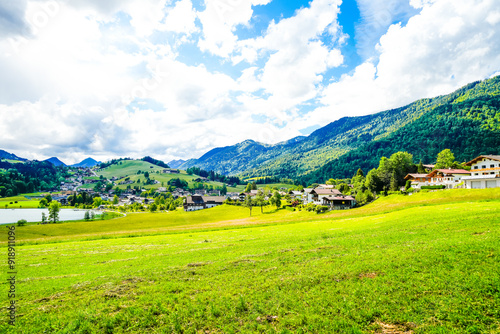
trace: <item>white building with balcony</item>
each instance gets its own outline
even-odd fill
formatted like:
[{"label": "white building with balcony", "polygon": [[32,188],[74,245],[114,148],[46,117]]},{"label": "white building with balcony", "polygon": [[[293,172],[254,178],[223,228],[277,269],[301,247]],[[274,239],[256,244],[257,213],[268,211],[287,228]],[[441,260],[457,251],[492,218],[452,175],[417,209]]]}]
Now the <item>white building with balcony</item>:
[{"label": "white building with balcony", "polygon": [[471,189],[478,189],[493,188],[500,187],[500,155],[482,155],[465,164],[471,167],[471,172],[470,176],[462,178],[465,182],[466,188]]}]

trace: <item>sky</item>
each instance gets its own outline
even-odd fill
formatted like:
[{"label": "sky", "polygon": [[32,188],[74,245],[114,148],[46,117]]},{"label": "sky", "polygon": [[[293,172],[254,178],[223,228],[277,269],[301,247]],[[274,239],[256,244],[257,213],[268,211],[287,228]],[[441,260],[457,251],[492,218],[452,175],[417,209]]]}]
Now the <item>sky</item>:
[{"label": "sky", "polygon": [[119,157],[141,158],[147,155],[163,160],[198,158],[212,148],[231,145],[249,139],[270,144],[305,135],[342,117],[364,115],[402,106],[418,99],[446,94],[468,83],[497,75],[500,69],[500,7],[497,0],[114,0],[0,0],[0,148],[25,158],[42,160],[54,156],[69,164],[78,162],[89,156],[102,161]]}]

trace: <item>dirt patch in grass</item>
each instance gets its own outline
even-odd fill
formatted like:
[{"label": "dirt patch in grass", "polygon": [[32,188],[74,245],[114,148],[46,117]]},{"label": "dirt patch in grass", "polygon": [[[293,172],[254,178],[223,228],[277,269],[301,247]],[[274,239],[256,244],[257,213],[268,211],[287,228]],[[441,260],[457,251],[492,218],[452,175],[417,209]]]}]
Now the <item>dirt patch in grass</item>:
[{"label": "dirt patch in grass", "polygon": [[364,279],[367,278],[372,279],[378,276],[379,276],[379,274],[374,272],[370,273],[361,273],[359,276],[360,279]]},{"label": "dirt patch in grass", "polygon": [[413,334],[415,329],[416,325],[412,323],[408,323],[403,325],[397,324],[390,324],[379,321],[376,322],[378,328],[376,332],[376,333],[391,334]]}]

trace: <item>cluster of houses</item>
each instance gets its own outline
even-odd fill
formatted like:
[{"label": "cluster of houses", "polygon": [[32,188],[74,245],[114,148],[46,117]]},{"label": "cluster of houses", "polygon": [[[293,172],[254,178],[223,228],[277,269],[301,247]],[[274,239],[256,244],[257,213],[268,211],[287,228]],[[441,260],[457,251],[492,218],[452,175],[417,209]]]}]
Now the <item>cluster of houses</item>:
[{"label": "cluster of houses", "polygon": [[[356,204],[354,197],[344,195],[332,185],[327,185],[323,184],[313,188],[305,188],[300,191],[291,191],[287,192],[282,189],[279,193],[283,196],[289,195],[292,200],[296,200],[303,205],[313,204],[326,206],[333,210],[349,209],[355,206]],[[247,193],[227,193],[226,196],[204,196],[196,194],[195,195],[187,196],[184,205],[184,211],[195,211],[214,207],[222,204],[226,199],[230,199],[234,201],[243,201],[247,196],[254,197],[258,195],[258,190],[252,190]],[[264,198],[268,200],[269,196]],[[271,196],[272,194],[267,195]]]},{"label": "cluster of houses", "polygon": [[77,189],[83,185],[88,183],[97,182],[97,180],[89,179],[97,175],[89,168],[78,168],[72,176],[64,181],[62,181],[60,187],[61,191],[77,191]]},{"label": "cluster of houses", "polygon": [[[448,189],[455,188],[479,189],[500,187],[500,155],[482,155],[465,164],[470,167],[470,171],[462,169],[434,169],[434,165],[423,165],[429,172],[421,174],[409,174],[404,178],[411,181],[411,186],[415,189],[419,189],[423,186],[441,186]],[[306,188],[300,191],[289,191],[284,188],[280,188],[280,194],[284,196],[289,195],[293,200],[305,205],[311,204],[327,206],[332,210],[349,209],[356,205],[355,199],[351,196],[343,195],[335,186],[322,184],[314,188]],[[185,211],[194,211],[222,205],[227,198],[236,201],[244,201],[247,196],[254,197],[259,193],[256,189],[246,193],[229,192],[223,197],[218,190],[209,191],[202,189],[192,192],[178,188],[171,193],[174,198],[185,197],[184,207]],[[55,199],[64,204],[69,196],[84,191],[94,194],[93,189],[85,189],[80,187],[85,184],[99,181],[94,179],[96,175],[90,168],[81,168],[71,177],[61,183],[61,195],[57,195]],[[133,189],[124,191],[120,196],[119,203],[124,204],[142,203],[146,202],[144,198],[134,195]],[[103,193],[97,194],[104,200],[113,200],[113,189],[108,194]],[[173,169],[164,169],[164,173],[176,173],[180,171]],[[160,187],[158,192],[166,192],[168,188]],[[113,177],[111,181],[117,181]]]},{"label": "cluster of houses", "polygon": [[[471,167],[470,171],[462,169],[434,169],[434,165],[423,165],[430,172],[423,174],[409,174],[404,178],[411,181],[411,186],[415,189],[419,189],[423,186],[442,186],[447,189],[456,188],[479,189],[500,187],[500,155],[482,155],[465,164]],[[289,195],[294,200],[298,200],[301,204],[306,205],[310,203],[318,205],[328,206],[332,210],[339,210],[353,208],[356,204],[355,199],[351,196],[344,195],[332,185],[326,185],[322,184],[315,188],[306,188],[301,191],[289,191],[291,192],[280,191],[281,195]],[[195,211],[222,205],[225,200],[229,198],[234,201],[243,201],[247,195],[251,197],[257,196],[258,190],[252,190],[248,193],[227,193],[226,196],[203,196],[203,194],[187,195],[184,205],[185,211]]]},{"label": "cluster of houses", "polygon": [[419,189],[423,186],[443,186],[447,189],[455,188],[478,189],[491,188],[500,187],[500,156],[496,155],[482,155],[465,164],[471,167],[470,171],[459,169],[436,169],[426,174],[409,174],[404,178],[411,181],[411,186],[416,189]]}]

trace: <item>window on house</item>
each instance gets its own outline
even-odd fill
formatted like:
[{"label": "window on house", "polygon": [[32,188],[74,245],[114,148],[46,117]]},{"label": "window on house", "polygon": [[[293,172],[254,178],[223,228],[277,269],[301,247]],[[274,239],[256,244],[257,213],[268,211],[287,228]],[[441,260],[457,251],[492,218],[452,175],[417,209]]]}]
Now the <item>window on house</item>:
[{"label": "window on house", "polygon": [[478,166],[474,166],[474,169],[478,169],[480,167]]},{"label": "window on house", "polygon": [[486,165],[482,165],[482,168],[485,169],[486,167]]},{"label": "window on house", "polygon": [[494,168],[496,166],[492,164],[491,166],[490,164],[490,168]]}]

